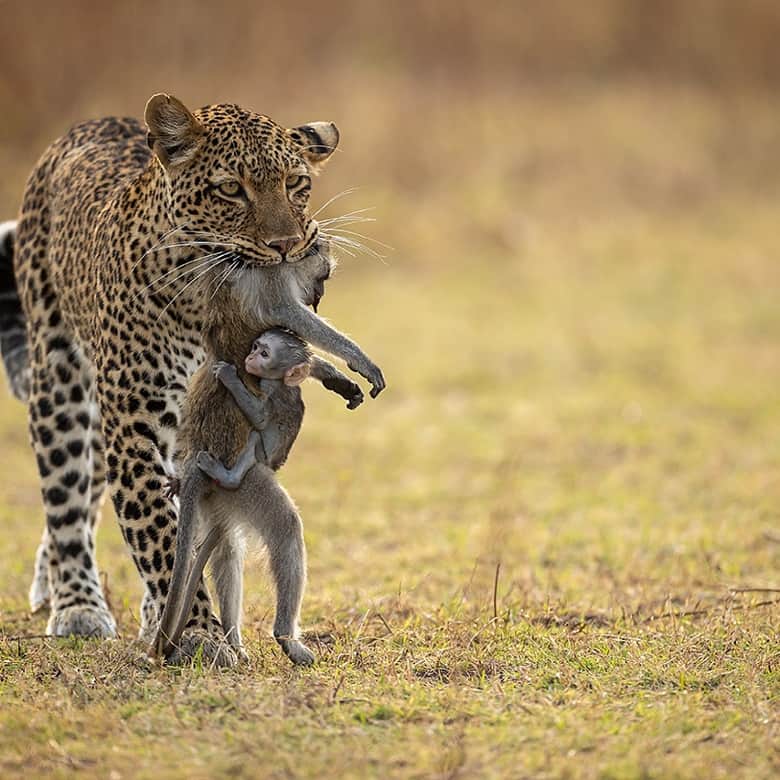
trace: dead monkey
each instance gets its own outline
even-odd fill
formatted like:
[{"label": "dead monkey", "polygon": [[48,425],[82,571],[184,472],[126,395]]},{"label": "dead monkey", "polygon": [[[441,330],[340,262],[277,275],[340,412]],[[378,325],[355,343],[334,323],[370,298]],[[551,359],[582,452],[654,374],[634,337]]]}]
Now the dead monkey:
[{"label": "dead monkey", "polygon": [[[258,531],[268,551],[271,572],[278,592],[274,634],[285,652],[295,664],[312,664],[314,656],[298,638],[298,618],[305,581],[306,565],[301,520],[295,507],[273,473],[284,462],[300,427],[303,411],[298,385],[309,373],[348,400],[351,409],[363,401],[360,388],[325,360],[310,355],[304,344],[297,361],[283,370],[290,380],[262,379],[258,385],[251,376],[255,368],[262,370],[262,344],[276,348],[273,337],[258,339],[260,349],[250,352],[246,337],[248,326],[295,324],[322,347],[342,357],[373,383],[372,397],[385,387],[381,372],[356,345],[304,306],[317,304],[333,264],[320,252],[293,265],[286,263],[254,271],[265,275],[265,283],[247,291],[247,285],[216,297],[204,337],[207,353],[206,363],[192,378],[186,399],[180,436],[181,488],[179,521],[173,576],[153,652],[173,657],[205,564],[213,552],[212,565],[223,626],[231,644],[241,650],[240,622],[243,552],[242,529]],[[207,531],[195,561],[190,567],[198,526]],[[236,489],[226,490],[216,487],[210,469],[219,481]],[[276,385],[269,394],[268,381]],[[230,368],[218,356],[235,365]]]}]

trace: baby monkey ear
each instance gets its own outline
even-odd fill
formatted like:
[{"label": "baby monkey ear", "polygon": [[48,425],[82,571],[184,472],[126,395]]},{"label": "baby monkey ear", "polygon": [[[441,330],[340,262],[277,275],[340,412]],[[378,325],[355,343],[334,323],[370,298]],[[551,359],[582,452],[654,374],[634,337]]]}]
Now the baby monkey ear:
[{"label": "baby monkey ear", "polygon": [[285,385],[290,386],[299,386],[310,374],[310,364],[307,362],[294,365],[285,372],[283,380]]}]

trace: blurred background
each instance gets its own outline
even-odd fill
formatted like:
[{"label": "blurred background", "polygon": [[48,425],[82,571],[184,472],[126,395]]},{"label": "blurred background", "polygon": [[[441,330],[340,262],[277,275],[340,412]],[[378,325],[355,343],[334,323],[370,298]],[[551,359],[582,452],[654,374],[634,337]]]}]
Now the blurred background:
[{"label": "blurred background", "polygon": [[325,6],[306,0],[290,4],[180,0],[109,3],[87,0],[18,3],[2,0],[3,25],[0,31],[0,165],[3,171],[0,199],[3,214],[14,214],[26,174],[47,143],[82,118],[111,114],[140,115],[150,93],[167,90],[194,107],[213,102],[238,102],[289,124],[320,116],[334,119],[343,130],[343,153],[321,185],[320,193],[352,185],[369,186],[371,199],[392,198],[402,214],[381,213],[382,233],[400,244],[396,263],[442,263],[444,252],[431,253],[403,235],[426,222],[438,246],[476,239],[480,256],[494,249],[508,261],[540,210],[556,205],[590,212],[620,207],[693,207],[713,198],[728,184],[764,190],[777,183],[775,98],[780,78],[780,6],[772,0],[596,0],[584,4],[562,0],[379,2],[375,0],[333,0]]},{"label": "blurred background", "polygon": [[[268,635],[273,603],[256,556],[247,561],[244,632],[252,663],[234,677],[147,672],[127,643],[38,643],[47,616],[28,614],[27,593],[42,522],[39,485],[22,407],[0,382],[0,683],[12,703],[0,716],[0,770],[109,777],[233,776],[268,766],[268,776],[563,777],[777,777],[777,592],[780,555],[780,4],[777,0],[337,0],[264,3],[260,0],[0,0],[0,221],[16,215],[25,179],[47,144],[84,118],[113,114],[140,116],[151,93],[167,91],[192,106],[234,101],[287,125],[333,119],[341,128],[341,147],[313,188],[313,209],[338,196],[320,216],[353,215],[363,220],[330,225],[365,246],[346,253],[319,310],[358,341],[386,372],[388,390],[353,413],[313,383],[306,388],[307,420],[281,479],[305,517],[310,577],[301,619],[323,663],[301,676],[287,669]],[[137,636],[140,582],[112,517],[99,532],[98,562],[122,638]]]},{"label": "blurred background", "polygon": [[[314,581],[353,589],[355,572],[328,563],[347,558],[375,572],[362,586],[381,594],[405,572],[435,601],[480,561],[489,594],[496,556],[504,556],[504,577],[522,584],[525,603],[580,602],[581,587],[613,559],[627,577],[709,570],[701,545],[761,568],[772,562],[734,544],[734,529],[747,522],[759,529],[776,523],[780,368],[778,225],[780,198],[780,5],[773,0],[389,1],[366,0],[278,3],[231,1],[0,2],[0,218],[14,217],[27,174],[47,144],[80,119],[111,114],[140,116],[151,93],[169,91],[191,106],[235,101],[288,125],[331,119],[342,129],[342,147],[314,188],[313,207],[354,186],[322,213],[328,217],[359,209],[373,221],[348,225],[372,251],[342,256],[341,269],[323,304],[325,314],[353,334],[386,371],[390,389],[350,418],[314,388],[303,435],[284,479],[308,516]],[[13,540],[17,596],[22,602],[41,514],[22,408],[4,394],[0,419],[13,472],[5,471],[8,520],[25,530]],[[137,584],[112,523],[100,545],[115,546],[123,594]],[[693,555],[693,563],[681,567],[678,555]]]},{"label": "blurred background", "polygon": [[[149,95],[166,90],[191,106],[234,101],[287,125],[331,119],[341,128],[341,147],[313,188],[313,209],[339,195],[320,215],[367,218],[335,228],[367,248],[342,257],[320,311],[352,335],[385,370],[389,388],[354,413],[313,384],[305,389],[308,417],[281,479],[305,517],[310,577],[302,615],[323,662],[304,676],[287,671],[268,635],[272,601],[255,557],[247,563],[245,633],[253,664],[228,687],[228,675],[210,682],[146,672],[122,658],[128,646],[1,642],[0,682],[14,703],[5,714],[9,771],[102,772],[103,777],[163,775],[217,776],[256,771],[269,753],[276,776],[768,777],[777,775],[777,652],[780,555],[780,4],[777,0],[337,0],[264,3],[260,0],[0,0],[0,220],[15,216],[26,176],[47,144],[81,119],[112,114],[141,116]],[[0,384],[0,638],[43,634],[46,615],[28,616],[26,596],[43,519],[23,408]],[[99,533],[98,562],[123,638],[137,634],[140,581],[111,516]]]}]

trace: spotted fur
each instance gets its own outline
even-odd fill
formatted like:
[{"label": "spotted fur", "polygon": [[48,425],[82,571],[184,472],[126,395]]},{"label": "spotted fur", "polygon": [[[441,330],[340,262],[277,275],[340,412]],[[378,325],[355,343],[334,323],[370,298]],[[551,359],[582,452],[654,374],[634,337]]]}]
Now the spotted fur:
[{"label": "spotted fur", "polygon": [[[232,105],[215,105],[190,113],[177,99],[162,95],[153,97],[146,110],[147,128],[134,119],[111,118],[81,123],[47,149],[28,180],[12,249],[13,225],[0,236],[0,346],[14,393],[28,400],[30,434],[39,469],[46,522],[31,593],[32,608],[50,605],[48,634],[112,637],[116,629],[98,577],[94,539],[104,488],[108,483],[123,535],[145,587],[140,635],[150,639],[164,605],[174,557],[177,507],[162,489],[171,473],[181,404],[189,378],[202,361],[201,330],[209,297],[219,284],[251,285],[254,267],[302,258],[317,241],[318,225],[306,215],[310,178],[339,141],[336,126],[322,122],[287,131],[268,118]],[[199,588],[184,647],[201,645],[221,663],[232,663],[205,587]],[[9,272],[10,255],[14,255],[14,275]],[[19,336],[22,322],[26,325],[26,339]]]}]

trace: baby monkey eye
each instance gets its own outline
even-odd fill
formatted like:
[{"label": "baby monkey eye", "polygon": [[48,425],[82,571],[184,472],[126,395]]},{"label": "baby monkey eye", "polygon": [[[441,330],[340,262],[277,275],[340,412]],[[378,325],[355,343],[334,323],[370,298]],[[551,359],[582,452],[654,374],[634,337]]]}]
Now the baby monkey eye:
[{"label": "baby monkey eye", "polygon": [[232,180],[234,181],[227,181],[217,185],[217,189],[221,194],[232,198],[245,195],[243,188],[239,182]]},{"label": "baby monkey eye", "polygon": [[269,353],[268,350],[264,349],[260,351],[260,353],[263,358],[265,358],[269,357]]}]

